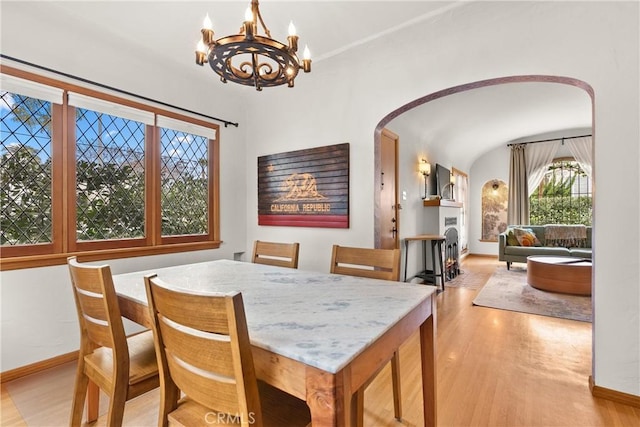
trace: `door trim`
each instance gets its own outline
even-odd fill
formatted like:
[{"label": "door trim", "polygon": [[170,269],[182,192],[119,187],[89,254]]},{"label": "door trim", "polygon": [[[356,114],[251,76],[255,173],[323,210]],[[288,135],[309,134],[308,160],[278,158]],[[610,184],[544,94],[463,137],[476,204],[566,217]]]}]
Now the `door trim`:
[{"label": "door trim", "polygon": [[[381,248],[381,229],[382,225],[381,214],[381,202],[380,195],[382,163],[381,154],[381,138],[383,133],[396,140],[395,149],[395,204],[398,205],[399,199],[398,195],[399,181],[399,161],[398,157],[399,153],[399,136],[393,132],[385,128],[376,128],[374,135],[375,145],[374,154],[375,158],[374,177],[374,248]],[[396,248],[400,248],[400,212],[397,208],[396,217]]]}]

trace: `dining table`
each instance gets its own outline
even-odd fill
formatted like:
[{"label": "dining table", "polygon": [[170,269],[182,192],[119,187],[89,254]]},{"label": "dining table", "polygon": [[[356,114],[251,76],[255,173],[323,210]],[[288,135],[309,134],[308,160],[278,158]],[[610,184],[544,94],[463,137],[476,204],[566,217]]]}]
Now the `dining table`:
[{"label": "dining table", "polygon": [[436,375],[435,358],[436,320],[435,287],[271,266],[229,260],[214,260],[203,262],[165,267],[114,275],[113,279],[122,316],[146,327],[152,327],[144,283],[144,275],[154,274],[174,288],[202,292],[242,292],[256,373],[259,379],[305,401],[309,407],[313,426],[356,426],[357,399],[354,394],[369,382],[414,333],[419,333],[423,404],[423,426],[436,426]]}]

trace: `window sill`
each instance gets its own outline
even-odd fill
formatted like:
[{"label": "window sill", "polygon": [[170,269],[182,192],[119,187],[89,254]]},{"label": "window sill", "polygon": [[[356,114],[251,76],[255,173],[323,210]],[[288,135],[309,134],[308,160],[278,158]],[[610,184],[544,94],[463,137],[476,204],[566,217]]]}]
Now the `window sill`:
[{"label": "window sill", "polygon": [[182,243],[150,247],[126,248],[102,250],[87,252],[59,253],[54,254],[27,256],[4,258],[0,258],[0,271],[4,271],[60,265],[66,264],[68,256],[77,256],[80,261],[85,262],[112,259],[138,257],[211,249],[216,249],[220,247],[221,241],[206,241],[208,242]]}]

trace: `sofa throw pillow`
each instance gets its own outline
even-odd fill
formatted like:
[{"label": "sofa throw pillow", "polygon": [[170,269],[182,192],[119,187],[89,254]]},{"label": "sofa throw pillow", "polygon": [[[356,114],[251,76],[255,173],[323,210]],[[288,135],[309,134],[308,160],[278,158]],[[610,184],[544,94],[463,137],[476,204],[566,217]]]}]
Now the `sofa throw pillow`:
[{"label": "sofa throw pillow", "polygon": [[521,244],[520,243],[514,233],[514,229],[510,229],[507,233],[506,238],[506,244],[509,246],[518,246]]},{"label": "sofa throw pillow", "polygon": [[517,239],[521,246],[541,246],[540,242],[533,231],[531,229],[517,228],[513,230]]}]

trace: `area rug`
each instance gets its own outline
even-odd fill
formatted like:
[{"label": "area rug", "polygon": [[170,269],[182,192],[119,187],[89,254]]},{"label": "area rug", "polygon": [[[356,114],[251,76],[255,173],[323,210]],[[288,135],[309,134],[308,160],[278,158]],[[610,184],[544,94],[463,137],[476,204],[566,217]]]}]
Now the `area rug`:
[{"label": "area rug", "polygon": [[505,266],[499,266],[473,301],[474,305],[533,314],[548,316],[587,322],[591,322],[592,316],[591,296],[581,296],[542,291],[527,285],[527,273],[525,267],[513,267],[508,271]]}]

